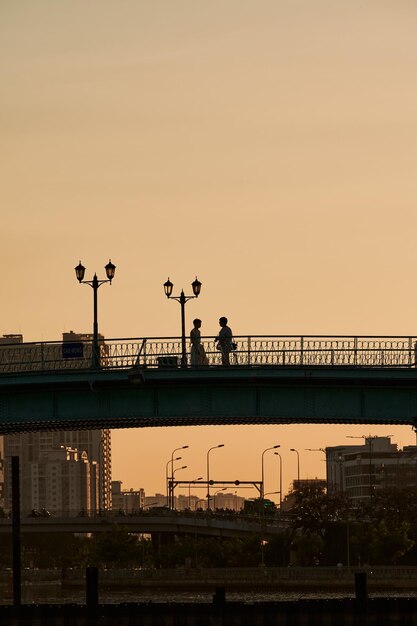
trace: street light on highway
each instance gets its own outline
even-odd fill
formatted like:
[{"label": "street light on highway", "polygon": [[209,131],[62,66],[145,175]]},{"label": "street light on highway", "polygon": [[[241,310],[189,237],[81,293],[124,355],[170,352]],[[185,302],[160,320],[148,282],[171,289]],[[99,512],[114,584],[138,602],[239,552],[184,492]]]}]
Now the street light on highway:
[{"label": "street light on highway", "polygon": [[281,510],[282,502],[282,459],[281,454],[278,452],[273,453],[279,457],[280,470],[279,487],[280,487],[279,491],[280,495],[280,499],[279,504],[280,504],[280,508]]},{"label": "street light on highway", "polygon": [[191,484],[202,480],[203,478],[204,477],[199,477],[195,479],[193,480],[195,481],[190,481],[188,487],[188,507],[190,511],[191,509]]},{"label": "street light on highway", "polygon": [[[295,452],[297,455],[297,471],[298,483],[300,483],[300,458],[299,453],[297,449],[292,448],[290,451]],[[299,484],[298,486],[300,486]]]},{"label": "street light on highway", "polygon": [[169,459],[166,464],[166,485],[167,503],[167,507],[170,508],[170,499],[169,482],[168,467],[171,463],[171,477],[172,479],[173,464],[175,461],[182,460],[182,456],[180,456],[173,459]]},{"label": "street light on highway", "polygon": [[224,444],[219,444],[219,445],[211,447],[207,452],[207,511],[211,510],[210,509],[210,475],[209,456],[211,451],[215,449],[224,447]]},{"label": "street light on highway", "polygon": [[264,456],[267,451],[273,450],[278,448],[281,446],[278,444],[271,447],[269,447],[262,452],[261,461],[261,476],[262,474],[261,483],[261,500],[265,499],[264,498]]},{"label": "street light on highway", "polygon": [[214,493],[213,498],[213,506],[214,512],[216,509],[215,498],[217,494],[221,492],[226,490],[228,488],[226,487],[223,488],[218,490]]},{"label": "street light on highway", "polygon": [[[174,466],[173,468],[174,460],[174,454],[180,450],[187,449],[190,447],[188,445],[184,445],[182,446],[177,448],[172,451],[171,456],[171,482],[173,479],[173,474]],[[168,499],[168,507],[170,508],[174,508],[172,507],[171,506],[171,502],[169,497]],[[178,460],[182,457],[180,457],[176,460]]]},{"label": "street light on highway", "polygon": [[171,500],[172,506],[171,504],[171,508],[173,511],[175,507],[174,504],[175,500],[174,499],[174,488],[175,490],[174,483],[174,478],[177,471],[180,471],[185,469],[189,466],[187,466],[186,465],[179,468],[176,468],[172,473],[172,479],[170,493],[171,491]]}]

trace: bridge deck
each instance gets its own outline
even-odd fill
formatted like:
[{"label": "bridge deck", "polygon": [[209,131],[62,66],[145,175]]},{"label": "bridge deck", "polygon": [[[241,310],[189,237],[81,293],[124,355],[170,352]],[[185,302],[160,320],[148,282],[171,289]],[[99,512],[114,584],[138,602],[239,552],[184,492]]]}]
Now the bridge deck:
[{"label": "bridge deck", "polygon": [[322,423],[415,424],[417,413],[417,370],[412,368],[295,367],[215,367],[204,369],[152,369],[63,371],[4,375],[0,377],[0,432],[16,432],[32,430],[223,424]]}]

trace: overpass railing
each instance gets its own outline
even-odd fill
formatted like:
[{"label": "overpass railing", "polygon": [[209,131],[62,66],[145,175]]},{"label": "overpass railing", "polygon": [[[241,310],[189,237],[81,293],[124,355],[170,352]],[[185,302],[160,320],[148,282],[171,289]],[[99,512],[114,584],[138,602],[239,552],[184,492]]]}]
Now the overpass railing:
[{"label": "overpass railing", "polygon": [[[230,354],[230,366],[262,367],[267,366],[307,366],[397,368],[414,368],[417,361],[417,337],[335,336],[255,336],[238,336],[233,339],[238,346]],[[92,361],[92,340],[84,340],[77,342],[0,343],[0,374],[63,370],[75,370],[90,369]],[[100,364],[101,369],[158,368],[178,368],[181,362],[181,338],[138,338],[99,340]],[[214,337],[203,337],[202,344],[208,358],[208,365],[204,368],[221,367],[221,354],[216,348]],[[190,345],[186,345],[189,368]]]}]

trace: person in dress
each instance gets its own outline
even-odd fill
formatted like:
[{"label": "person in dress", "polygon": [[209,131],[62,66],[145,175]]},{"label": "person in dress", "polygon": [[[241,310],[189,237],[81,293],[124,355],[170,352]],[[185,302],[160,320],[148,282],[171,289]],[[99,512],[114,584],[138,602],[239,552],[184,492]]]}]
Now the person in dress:
[{"label": "person in dress", "polygon": [[215,341],[217,342],[217,349],[221,351],[222,365],[229,366],[230,364],[230,353],[232,349],[233,336],[232,331],[228,325],[228,319],[225,317],[221,317],[219,320],[219,324],[221,329]]},{"label": "person in dress", "polygon": [[200,319],[197,318],[193,320],[193,327],[190,333],[191,349],[191,367],[196,367],[204,365],[208,365],[208,361],[206,355],[203,345],[201,343],[201,336],[200,329],[202,323]]}]

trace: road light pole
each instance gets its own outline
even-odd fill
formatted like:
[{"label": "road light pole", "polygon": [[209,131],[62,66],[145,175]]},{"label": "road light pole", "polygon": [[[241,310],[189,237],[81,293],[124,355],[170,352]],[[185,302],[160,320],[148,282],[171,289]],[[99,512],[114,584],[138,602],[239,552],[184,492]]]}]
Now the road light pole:
[{"label": "road light pole", "polygon": [[191,484],[195,482],[201,481],[203,478],[204,477],[199,477],[195,479],[193,480],[195,481],[190,481],[188,485],[188,507],[190,511],[191,509]]},{"label": "road light pole", "polygon": [[182,466],[182,467],[175,469],[172,474],[171,494],[172,505],[171,509],[174,510],[174,488],[175,490],[174,483],[174,477],[176,472],[187,468],[189,466]]},{"label": "road light pole", "polygon": [[[187,449],[190,447],[188,445],[184,445],[173,450],[171,454],[171,484],[172,484],[174,472],[174,454],[180,450]],[[173,508],[170,497],[171,495],[169,488],[168,489],[169,496],[168,501],[168,508]],[[179,458],[175,460],[178,460],[182,457],[179,457]],[[169,486],[169,480],[168,482],[168,488]]]},{"label": "road light pole", "polygon": [[297,454],[297,469],[298,485],[300,488],[300,460],[299,451],[296,449],[293,448],[289,450]]},{"label": "road light pole", "polygon": [[164,289],[166,297],[180,303],[181,307],[181,341],[182,345],[181,358],[181,367],[186,369],[187,365],[186,340],[185,331],[185,304],[191,299],[197,298],[200,294],[202,283],[196,278],[192,284],[193,296],[186,296],[182,289],[180,296],[172,296],[173,284],[169,278],[164,284]]},{"label": "road light pole", "polygon": [[370,503],[372,503],[373,493],[373,467],[372,460],[373,448],[372,450],[373,441],[379,437],[377,436],[370,436],[372,435],[367,436],[363,435],[364,436],[347,436],[347,438],[359,439],[363,439],[365,441],[365,445],[369,445],[369,491]]},{"label": "road light pole", "polygon": [[327,462],[327,454],[326,449],[322,448],[315,449],[307,448],[306,451],[313,451],[320,452],[324,453],[325,457],[326,467],[326,485],[327,493],[329,493],[329,483],[328,479]]},{"label": "road light pole", "polygon": [[279,489],[280,497],[279,502],[280,506],[280,510],[281,512],[282,500],[282,458],[280,454],[280,453],[277,452],[273,453],[279,457],[280,470]]},{"label": "road light pole", "polygon": [[224,444],[219,444],[219,445],[211,447],[207,452],[207,511],[211,510],[210,509],[210,475],[209,456],[211,451],[215,449],[224,447]]},{"label": "road light pole", "polygon": [[228,487],[223,487],[225,488],[220,489],[215,492],[214,491],[213,500],[213,510],[216,511],[216,507],[215,500],[216,495],[221,492],[226,490],[227,488]]},{"label": "road light pole", "polygon": [[99,280],[95,272],[94,276],[92,281],[84,280],[86,268],[79,261],[79,265],[75,269],[76,277],[80,284],[87,284],[93,288],[93,334],[92,357],[92,367],[96,368],[100,367],[100,357],[98,341],[98,316],[97,293],[100,286],[105,283],[111,283],[114,277],[116,267],[109,259],[109,263],[105,267],[107,279]]},{"label": "road light pole", "polygon": [[172,478],[173,462],[177,461],[182,459],[182,457],[177,457],[174,459],[169,459],[166,464],[166,486],[167,504],[167,508],[170,508],[170,497],[169,480],[168,467],[171,463],[172,467],[171,472],[171,480]]},{"label": "road light pole", "polygon": [[262,475],[261,482],[261,504],[263,507],[264,491],[264,456],[267,451],[273,450],[278,448],[281,446],[278,444],[264,450],[262,453],[261,460],[261,477]]}]

